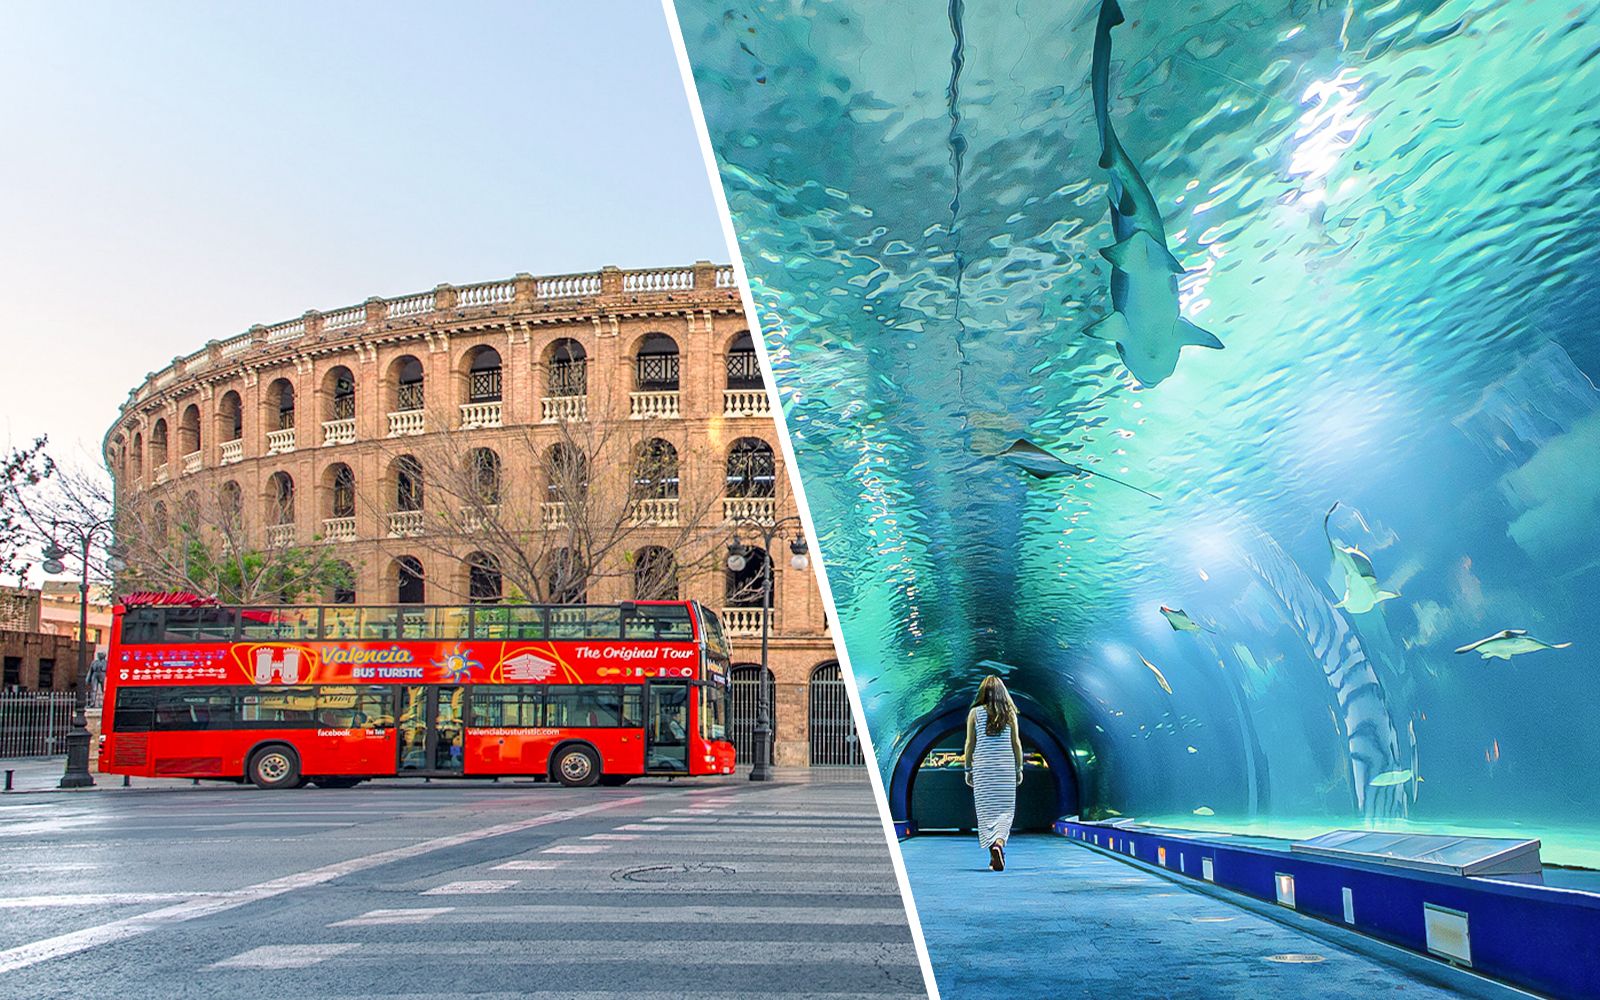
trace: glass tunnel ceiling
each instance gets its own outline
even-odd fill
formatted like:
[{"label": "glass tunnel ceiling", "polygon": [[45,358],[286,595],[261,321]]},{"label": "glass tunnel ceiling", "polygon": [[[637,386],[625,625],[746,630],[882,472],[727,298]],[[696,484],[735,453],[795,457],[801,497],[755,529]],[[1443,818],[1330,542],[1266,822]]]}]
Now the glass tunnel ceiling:
[{"label": "glass tunnel ceiling", "polygon": [[[1596,864],[1592,817],[1600,813],[1600,698],[1594,692],[1600,586],[1600,335],[1600,115],[1600,23],[1589,5],[1486,2],[1123,4],[1127,22],[1111,30],[1107,117],[1158,206],[1183,317],[1219,337],[1225,350],[1184,347],[1172,377],[1142,387],[1110,343],[1085,333],[1111,309],[1113,235],[1090,81],[1099,4],[1038,2],[764,4],[726,1],[678,6],[881,768],[889,769],[920,718],[969,694],[994,663],[1044,706],[1074,747],[1088,816],[1116,814],[1220,828],[1294,832],[1361,823],[1542,833],[1550,857]],[[1102,476],[1035,478],[997,455],[1021,438]],[[1520,652],[1505,642],[1454,652],[1508,628],[1563,647]]]}]

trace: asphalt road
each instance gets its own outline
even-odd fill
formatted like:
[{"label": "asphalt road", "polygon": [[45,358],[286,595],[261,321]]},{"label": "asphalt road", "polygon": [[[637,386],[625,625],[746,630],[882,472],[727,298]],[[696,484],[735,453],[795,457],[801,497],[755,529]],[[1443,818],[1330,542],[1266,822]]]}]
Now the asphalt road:
[{"label": "asphalt road", "polygon": [[924,997],[921,973],[870,787],[862,775],[790,773],[765,786],[734,779],[635,782],[622,788],[567,789],[542,783],[380,782],[345,790],[260,791],[228,785],[0,797],[0,997],[564,997]]}]

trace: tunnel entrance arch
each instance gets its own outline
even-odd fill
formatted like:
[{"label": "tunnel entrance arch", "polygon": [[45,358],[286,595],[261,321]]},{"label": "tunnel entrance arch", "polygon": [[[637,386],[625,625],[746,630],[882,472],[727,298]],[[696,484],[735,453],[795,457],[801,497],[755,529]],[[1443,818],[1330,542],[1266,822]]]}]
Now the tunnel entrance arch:
[{"label": "tunnel entrance arch", "polygon": [[[948,767],[950,750],[959,755],[964,741],[968,706],[964,702],[938,710],[920,720],[895,762],[890,782],[889,802],[897,833],[905,837],[924,830],[963,829],[972,822],[970,793],[960,766]],[[1049,829],[1054,819],[1078,812],[1078,779],[1064,737],[1039,721],[1045,714],[1024,697],[1016,697],[1021,717],[1019,727],[1026,762],[1024,784],[1019,790],[1017,822],[1014,828],[1019,832]]]}]

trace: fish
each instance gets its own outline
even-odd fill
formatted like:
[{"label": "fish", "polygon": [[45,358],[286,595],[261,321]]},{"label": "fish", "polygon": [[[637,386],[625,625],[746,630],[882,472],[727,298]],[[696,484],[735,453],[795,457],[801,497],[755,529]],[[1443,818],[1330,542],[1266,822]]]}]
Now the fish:
[{"label": "fish", "polygon": [[1099,252],[1112,266],[1110,289],[1112,312],[1086,330],[1089,336],[1114,343],[1125,366],[1141,386],[1154,387],[1174,373],[1183,347],[1192,345],[1220,351],[1225,345],[1214,335],[1180,316],[1177,278],[1186,271],[1169,250],[1164,223],[1151,190],[1115,134],[1108,111],[1110,67],[1111,29],[1126,20],[1116,0],[1102,0],[1095,34],[1091,71],[1092,97],[1101,146],[1099,166],[1109,174],[1110,219],[1115,243]]},{"label": "fish", "polygon": [[1201,631],[1214,632],[1214,630],[1200,625],[1192,620],[1183,610],[1170,608],[1162,604],[1158,609],[1162,615],[1169,623],[1174,631]]},{"label": "fish", "polygon": [[1331,516],[1342,503],[1336,502],[1325,515],[1324,530],[1336,566],[1342,571],[1345,578],[1345,594],[1334,607],[1356,614],[1367,614],[1381,602],[1398,598],[1401,594],[1381,589],[1371,559],[1357,547],[1345,545],[1331,535]]},{"label": "fish", "polygon": [[1206,817],[1215,816],[1215,811],[1209,807],[1202,806],[1193,810],[1193,815]]},{"label": "fish", "polygon": [[1035,478],[1046,479],[1062,476],[1077,478],[1095,476],[1158,500],[1162,499],[1153,493],[1108,475],[1066,461],[1025,439],[1018,439],[1000,453],[999,457],[1009,462]]},{"label": "fish", "polygon": [[1411,780],[1415,776],[1410,769],[1398,769],[1383,772],[1375,776],[1369,781],[1369,785],[1376,787],[1384,787],[1402,785]]},{"label": "fish", "polygon": [[1155,676],[1161,688],[1169,695],[1173,694],[1173,690],[1162,671],[1139,653],[1139,657],[1144,664]]},{"label": "fish", "polygon": [[1512,656],[1545,649],[1565,649],[1571,646],[1572,642],[1548,643],[1529,635],[1525,629],[1507,629],[1485,638],[1458,648],[1454,652],[1459,655],[1475,651],[1484,659],[1510,660]]}]

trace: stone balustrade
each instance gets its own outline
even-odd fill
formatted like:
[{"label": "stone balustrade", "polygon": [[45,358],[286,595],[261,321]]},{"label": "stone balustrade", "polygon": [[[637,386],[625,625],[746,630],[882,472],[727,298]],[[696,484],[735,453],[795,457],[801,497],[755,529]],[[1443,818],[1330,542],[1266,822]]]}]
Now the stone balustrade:
[{"label": "stone balustrade", "polygon": [[167,463],[163,462],[156,465],[153,470],[153,481],[157,484],[166,483],[170,477],[170,471]]},{"label": "stone balustrade", "polygon": [[498,504],[487,504],[480,507],[471,507],[461,510],[461,523],[464,531],[481,531],[498,521],[500,508]]},{"label": "stone balustrade", "polygon": [[695,275],[692,268],[675,268],[625,272],[623,276],[623,291],[628,292],[655,292],[693,289],[695,285]]},{"label": "stone balustrade", "polygon": [[541,524],[544,529],[565,528],[569,526],[567,503],[560,501],[546,501],[541,503]]},{"label": "stone balustrade", "polygon": [[769,616],[760,607],[724,607],[719,611],[725,634],[730,637],[750,638],[762,636],[764,618]]},{"label": "stone balustrade", "polygon": [[501,281],[476,284],[463,287],[457,290],[457,308],[498,305],[512,302],[515,296],[516,284],[512,281]]},{"label": "stone balustrade", "polygon": [[384,314],[387,319],[404,318],[434,311],[436,296],[434,292],[414,294],[386,301]]},{"label": "stone balustrade", "polygon": [[425,427],[424,411],[418,409],[392,412],[388,413],[389,437],[396,437],[423,434]]},{"label": "stone balustrade", "polygon": [[267,436],[268,454],[282,454],[293,452],[296,446],[295,428],[292,427],[268,432]]},{"label": "stone balustrade", "polygon": [[239,439],[221,442],[219,446],[219,464],[226,465],[242,461],[243,457],[243,441]]},{"label": "stone balustrade", "polygon": [[461,430],[502,427],[502,402],[498,400],[463,403],[460,407],[461,417]]},{"label": "stone balustrade", "polygon": [[776,503],[774,497],[724,497],[722,501],[724,523],[730,524],[749,524],[770,525],[776,522]]},{"label": "stone balustrade", "polygon": [[388,536],[394,538],[416,536],[422,534],[425,520],[423,510],[391,512],[388,516]]},{"label": "stone balustrade", "polygon": [[350,542],[357,540],[356,518],[352,516],[323,519],[322,541],[329,543]]},{"label": "stone balustrade", "polygon": [[324,314],[322,326],[325,331],[342,329],[362,325],[366,320],[366,307],[362,306],[354,306]]},{"label": "stone balustrade", "polygon": [[555,397],[543,397],[541,401],[541,418],[544,423],[587,421],[588,417],[587,396],[559,396]]},{"label": "stone balustrade", "polygon": [[679,515],[680,503],[678,497],[670,498],[645,498],[634,501],[630,513],[632,526],[654,526],[675,527],[679,525]]},{"label": "stone balustrade", "polygon": [[771,410],[769,397],[765,389],[746,390],[742,389],[726,389],[724,393],[724,416],[737,418],[760,417],[770,417]]},{"label": "stone balustrade", "polygon": [[680,394],[678,390],[651,392],[630,392],[630,419],[680,419]]},{"label": "stone balustrade", "polygon": [[200,471],[203,466],[203,454],[198,450],[181,456],[181,468],[184,473],[194,473]]},{"label": "stone balustrade", "polygon": [[352,418],[326,421],[322,424],[323,436],[322,445],[327,446],[353,443],[356,439],[356,421]]},{"label": "stone balustrade", "polygon": [[266,543],[269,548],[285,548],[292,547],[296,541],[296,525],[292,523],[268,525],[265,532]]},{"label": "stone balustrade", "polygon": [[716,268],[714,283],[717,288],[732,288],[736,286],[736,275],[733,267],[729,265],[721,265]]}]

